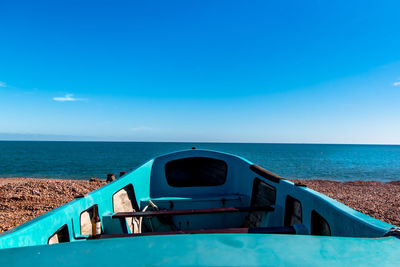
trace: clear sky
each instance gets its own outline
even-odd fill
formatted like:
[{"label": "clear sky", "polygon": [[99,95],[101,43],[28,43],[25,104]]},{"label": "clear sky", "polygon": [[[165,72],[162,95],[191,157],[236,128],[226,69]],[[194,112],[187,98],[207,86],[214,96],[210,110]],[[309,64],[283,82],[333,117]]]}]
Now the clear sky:
[{"label": "clear sky", "polygon": [[103,1],[0,1],[0,139],[154,141],[280,142],[331,143],[379,143],[400,144],[400,1]]}]

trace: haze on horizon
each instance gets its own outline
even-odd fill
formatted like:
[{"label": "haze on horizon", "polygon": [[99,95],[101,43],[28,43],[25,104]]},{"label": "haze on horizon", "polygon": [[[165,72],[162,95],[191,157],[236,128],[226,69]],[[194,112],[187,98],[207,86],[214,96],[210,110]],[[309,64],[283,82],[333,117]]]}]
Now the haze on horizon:
[{"label": "haze on horizon", "polygon": [[232,1],[74,1],[4,1],[0,3],[0,140],[63,140],[221,142],[400,144],[400,42],[398,13],[400,2],[396,1],[306,1],[252,2]]}]

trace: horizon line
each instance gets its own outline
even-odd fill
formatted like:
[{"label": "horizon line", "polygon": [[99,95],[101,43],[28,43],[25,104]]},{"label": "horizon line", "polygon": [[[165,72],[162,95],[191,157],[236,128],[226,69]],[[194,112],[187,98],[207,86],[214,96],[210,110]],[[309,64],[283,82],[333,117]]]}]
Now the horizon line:
[{"label": "horizon line", "polygon": [[400,146],[400,144],[382,143],[326,143],[320,142],[322,143],[314,142],[251,142],[229,141],[225,142],[219,141],[137,141],[129,140],[131,141],[125,140],[10,140],[0,139],[0,142],[89,142],[96,143],[94,142],[103,143],[183,143],[214,144],[277,144],[288,145],[292,144],[303,145],[367,145],[396,146]]}]

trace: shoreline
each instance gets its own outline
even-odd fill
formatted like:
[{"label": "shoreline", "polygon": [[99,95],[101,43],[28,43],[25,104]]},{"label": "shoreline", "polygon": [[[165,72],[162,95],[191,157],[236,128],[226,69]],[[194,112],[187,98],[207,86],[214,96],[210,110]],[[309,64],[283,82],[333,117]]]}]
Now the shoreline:
[{"label": "shoreline", "polygon": [[[88,180],[55,179],[41,178],[0,178],[0,233],[8,230],[35,218],[70,201],[72,201],[76,195],[86,194],[106,184],[105,180],[94,179]],[[370,216],[394,225],[400,226],[400,181],[385,182],[373,181],[355,181],[343,182],[327,180],[317,180],[291,179],[290,181],[305,184],[309,188],[328,196],[354,209]]]}]

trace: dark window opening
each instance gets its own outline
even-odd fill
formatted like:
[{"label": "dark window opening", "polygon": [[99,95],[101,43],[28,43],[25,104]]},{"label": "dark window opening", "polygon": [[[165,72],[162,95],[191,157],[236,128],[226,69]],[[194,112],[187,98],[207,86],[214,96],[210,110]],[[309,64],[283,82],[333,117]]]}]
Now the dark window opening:
[{"label": "dark window opening", "polygon": [[286,199],[285,208],[285,215],[284,222],[285,226],[291,226],[295,224],[301,224],[302,222],[302,207],[301,202],[294,198],[288,195]]},{"label": "dark window opening", "polygon": [[165,166],[165,173],[167,181],[170,186],[177,187],[189,187],[212,186],[216,186],[224,184],[226,180],[227,174],[227,165],[224,161],[216,159],[201,157],[193,157],[191,158],[186,158],[172,161],[168,162]]},{"label": "dark window opening", "polygon": [[[275,204],[276,198],[276,189],[258,178],[254,178],[251,201],[251,207],[269,206]],[[260,227],[264,212],[250,212],[243,223],[243,227],[250,228],[255,228]]]},{"label": "dark window opening", "polygon": [[59,229],[49,238],[48,243],[48,244],[52,244],[69,242],[70,240],[69,233],[67,225],[64,225]]},{"label": "dark window opening", "polygon": [[251,202],[251,206],[267,206],[275,204],[276,198],[276,189],[268,184],[257,178],[254,181],[253,185]]},{"label": "dark window opening", "polygon": [[331,236],[331,232],[330,227],[327,221],[319,214],[314,210],[313,209],[311,216],[311,235],[330,236]]}]

